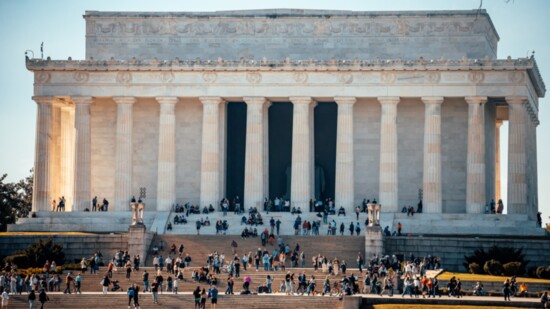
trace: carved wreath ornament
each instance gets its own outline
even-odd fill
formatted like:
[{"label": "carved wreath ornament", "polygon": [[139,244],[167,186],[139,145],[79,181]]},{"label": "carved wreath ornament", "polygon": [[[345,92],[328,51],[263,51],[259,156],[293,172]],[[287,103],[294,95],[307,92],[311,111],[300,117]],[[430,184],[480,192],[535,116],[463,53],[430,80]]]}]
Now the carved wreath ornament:
[{"label": "carved wreath ornament", "polygon": [[261,81],[262,77],[260,73],[248,73],[246,76],[247,81],[252,84],[257,84]]},{"label": "carved wreath ornament", "polygon": [[35,75],[35,82],[39,84],[44,84],[49,82],[51,77],[50,73],[48,72],[40,72]]},{"label": "carved wreath ornament", "polygon": [[202,79],[207,83],[213,83],[215,82],[217,78],[217,74],[214,72],[206,72],[202,74]]},{"label": "carved wreath ornament", "polygon": [[173,73],[171,72],[164,72],[160,74],[160,78],[161,82],[166,83],[171,83],[173,82],[175,78]]},{"label": "carved wreath ornament", "polygon": [[73,76],[74,80],[80,83],[84,83],[88,81],[89,77],[89,74],[85,72],[75,72]]},{"label": "carved wreath ornament", "polygon": [[131,73],[127,72],[120,72],[119,74],[118,72],[116,79],[117,83],[125,84],[129,84],[131,82],[132,78]]},{"label": "carved wreath ornament", "polygon": [[353,81],[353,75],[350,73],[345,73],[338,75],[338,80],[340,83],[349,84]]},{"label": "carved wreath ornament", "polygon": [[308,81],[308,77],[307,73],[303,72],[298,72],[294,74],[293,78],[297,83],[301,83],[302,84]]},{"label": "carved wreath ornament", "polygon": [[469,81],[475,84],[482,82],[484,79],[484,73],[482,72],[470,72],[468,76]]}]

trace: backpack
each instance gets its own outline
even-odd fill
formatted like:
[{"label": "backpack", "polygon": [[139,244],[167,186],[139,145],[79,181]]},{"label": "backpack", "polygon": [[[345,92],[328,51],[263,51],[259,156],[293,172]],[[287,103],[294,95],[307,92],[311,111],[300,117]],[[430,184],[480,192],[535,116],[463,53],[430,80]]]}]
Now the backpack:
[{"label": "backpack", "polygon": [[134,290],[132,289],[128,289],[127,294],[129,296],[134,296]]}]

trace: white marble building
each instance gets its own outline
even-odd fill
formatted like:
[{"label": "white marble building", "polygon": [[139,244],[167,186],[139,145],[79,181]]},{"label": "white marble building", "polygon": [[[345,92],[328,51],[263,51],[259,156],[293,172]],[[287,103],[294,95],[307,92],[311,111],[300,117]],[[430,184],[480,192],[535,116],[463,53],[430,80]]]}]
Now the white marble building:
[{"label": "white marble building", "polygon": [[[480,214],[491,200],[501,198],[499,143],[508,143],[508,214],[534,218],[538,210],[536,135],[540,97],[545,96],[545,87],[534,58],[497,59],[498,35],[486,11],[367,12],[300,10],[262,10],[248,11],[162,13],[108,12],[86,11],[86,60],[27,59],[27,68],[35,74],[34,99],[37,104],[36,150],[33,212],[49,212],[52,200],[63,195],[67,198],[67,210],[79,212],[91,207],[92,196],[109,199],[112,211],[128,211],[128,200],[146,186],[148,210],[167,211],[175,203],[189,202],[215,205],[226,193],[227,170],[228,102],[245,102],[246,110],[244,165],[244,207],[260,205],[264,198],[273,195],[269,188],[269,144],[276,132],[269,132],[269,111],[280,102],[292,103],[291,172],[291,204],[305,208],[314,193],[315,129],[314,109],[325,101],[337,103],[334,175],[332,179],[336,204],[351,209],[365,198],[377,198],[386,212],[398,212],[403,205],[416,205],[422,189],[424,212],[436,214]],[[499,139],[502,122],[509,121],[509,140]]]}]

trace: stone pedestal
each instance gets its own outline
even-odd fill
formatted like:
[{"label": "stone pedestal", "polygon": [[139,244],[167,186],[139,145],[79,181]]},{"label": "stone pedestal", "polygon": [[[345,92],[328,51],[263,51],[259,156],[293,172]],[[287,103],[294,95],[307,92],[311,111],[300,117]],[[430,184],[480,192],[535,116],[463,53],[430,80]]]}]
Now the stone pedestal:
[{"label": "stone pedestal", "polygon": [[375,254],[381,256],[384,252],[384,238],[381,226],[367,226],[365,230],[365,259],[369,259],[371,257]]},{"label": "stone pedestal", "polygon": [[132,226],[137,225],[144,225],[144,220],[143,220],[145,205],[144,203],[130,203],[130,206],[132,214]]},{"label": "stone pedestal", "polygon": [[140,262],[141,266],[143,266],[147,257],[147,253],[151,243],[153,239],[154,234],[146,231],[146,227],[142,223],[137,225],[131,225],[128,230],[128,252],[130,256],[139,255],[140,257]]}]

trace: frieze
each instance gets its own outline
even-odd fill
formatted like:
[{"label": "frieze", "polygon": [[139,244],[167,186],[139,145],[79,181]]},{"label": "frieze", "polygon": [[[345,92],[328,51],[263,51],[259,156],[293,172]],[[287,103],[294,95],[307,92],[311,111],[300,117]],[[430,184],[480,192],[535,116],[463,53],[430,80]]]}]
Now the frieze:
[{"label": "frieze", "polygon": [[395,82],[396,78],[396,74],[392,72],[383,72],[380,77],[380,81],[385,84],[391,84]]},{"label": "frieze", "polygon": [[425,76],[426,81],[429,83],[438,83],[440,82],[441,76],[440,72],[428,72]]},{"label": "frieze", "polygon": [[300,22],[293,19],[263,20],[223,20],[212,18],[207,20],[187,18],[183,20],[174,18],[148,21],[123,20],[87,20],[87,34],[99,36],[179,36],[183,37],[194,36],[263,36],[311,36],[338,36],[342,35],[363,36],[443,35],[473,33],[489,33],[493,31],[489,23],[469,17],[455,18],[448,20],[442,17],[435,18],[401,17],[390,17],[373,19],[359,18],[334,18],[330,20],[316,18],[308,22]]}]

